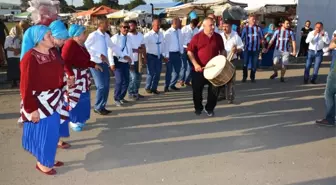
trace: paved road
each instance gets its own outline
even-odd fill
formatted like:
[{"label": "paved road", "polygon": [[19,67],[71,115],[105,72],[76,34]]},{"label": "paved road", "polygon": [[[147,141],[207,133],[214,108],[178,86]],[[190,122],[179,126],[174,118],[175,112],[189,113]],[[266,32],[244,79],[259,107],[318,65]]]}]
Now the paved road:
[{"label": "paved road", "polygon": [[[260,80],[255,84],[237,84],[237,99],[235,105],[228,105],[225,101],[218,104],[216,111],[216,117],[209,118],[204,115],[197,117],[193,114],[191,92],[189,88],[184,89],[180,92],[176,92],[155,96],[148,96],[145,100],[133,103],[126,107],[116,108],[109,102],[109,108],[113,110],[113,114],[107,117],[93,115],[84,132],[72,134],[68,140],[73,146],[70,150],[58,150],[57,159],[65,162],[66,166],[58,169],[58,176],[48,177],[42,175],[34,169],[35,161],[33,157],[22,150],[20,141],[21,131],[15,124],[18,114],[19,95],[17,90],[0,89],[0,101],[1,105],[0,120],[0,185],[40,185],[44,184],[59,185],[204,185],[336,185],[336,135],[335,128],[322,128],[313,124],[314,120],[324,115],[324,107],[323,94],[325,84],[309,85],[302,85],[302,65],[296,65],[288,73],[288,83],[282,84],[277,80],[272,81],[267,79],[272,72],[267,71],[259,72],[257,76]],[[325,65],[321,70],[320,82],[324,82],[328,69]],[[238,71],[238,80],[241,76],[241,71]]]}]

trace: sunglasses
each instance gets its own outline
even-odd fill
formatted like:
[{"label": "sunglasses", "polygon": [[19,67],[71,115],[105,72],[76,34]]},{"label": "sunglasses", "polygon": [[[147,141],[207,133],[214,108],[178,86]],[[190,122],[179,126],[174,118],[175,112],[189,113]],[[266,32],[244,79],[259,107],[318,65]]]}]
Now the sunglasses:
[{"label": "sunglasses", "polygon": [[126,29],[130,29],[130,27],[128,26],[122,26],[122,28]]}]

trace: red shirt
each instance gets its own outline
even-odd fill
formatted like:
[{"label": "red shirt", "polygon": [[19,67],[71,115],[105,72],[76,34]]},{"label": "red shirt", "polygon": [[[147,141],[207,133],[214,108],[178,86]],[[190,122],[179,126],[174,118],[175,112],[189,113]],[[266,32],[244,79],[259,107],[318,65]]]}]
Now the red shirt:
[{"label": "red shirt", "polygon": [[224,50],[225,49],[223,40],[220,34],[216,33],[213,34],[210,38],[202,31],[194,36],[188,46],[188,51],[191,51],[194,55],[196,60],[201,66],[202,67],[206,66],[206,65],[211,59],[220,54],[220,52]]},{"label": "red shirt", "polygon": [[73,70],[71,69],[75,68],[79,68],[86,69],[90,67],[94,68],[96,63],[90,61],[90,55],[87,51],[85,47],[80,46],[77,42],[72,39],[68,39],[65,43],[62,49],[62,59],[64,60],[65,64],[64,70],[68,76],[74,76]]},{"label": "red shirt", "polygon": [[39,108],[39,103],[37,97],[33,95],[33,91],[39,92],[44,91],[51,90],[63,87],[63,79],[64,75],[63,62],[60,57],[56,49],[51,49],[49,55],[40,53],[32,48],[25,54],[20,63],[21,77],[20,89],[21,97],[23,101],[23,107],[27,113],[31,113]]}]

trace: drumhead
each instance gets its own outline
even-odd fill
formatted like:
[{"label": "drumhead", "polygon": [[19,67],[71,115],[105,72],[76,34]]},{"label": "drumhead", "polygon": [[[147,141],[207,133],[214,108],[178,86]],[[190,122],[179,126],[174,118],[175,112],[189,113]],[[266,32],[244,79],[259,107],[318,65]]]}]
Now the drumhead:
[{"label": "drumhead", "polygon": [[[225,66],[226,62],[227,61],[225,56],[221,55],[218,55],[210,60],[207,64],[204,70],[204,76],[205,78],[210,80],[215,78],[221,73]],[[215,65],[215,67],[210,67],[208,66],[213,66],[211,65]]]}]

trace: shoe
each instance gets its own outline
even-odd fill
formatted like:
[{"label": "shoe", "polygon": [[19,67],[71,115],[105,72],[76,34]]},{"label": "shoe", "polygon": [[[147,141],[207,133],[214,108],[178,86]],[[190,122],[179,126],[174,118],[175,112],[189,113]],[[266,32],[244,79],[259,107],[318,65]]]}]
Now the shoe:
[{"label": "shoe", "polygon": [[54,167],[59,167],[64,166],[64,163],[60,161],[57,161],[54,165]]},{"label": "shoe", "polygon": [[308,84],[308,80],[304,80],[304,84]]},{"label": "shoe", "polygon": [[316,81],[317,80],[311,80],[311,82],[310,80],[311,84],[317,84]]},{"label": "shoe", "polygon": [[62,142],[62,144],[57,146],[57,148],[66,149],[70,148],[72,146],[68,143],[64,142]]},{"label": "shoe", "polygon": [[151,92],[154,93],[152,94],[158,95],[161,93],[157,90],[155,90]]},{"label": "shoe", "polygon": [[130,102],[124,99],[123,99],[119,101],[121,104],[126,104]]},{"label": "shoe", "polygon": [[169,92],[171,91],[167,88],[164,88],[164,92]]},{"label": "shoe", "polygon": [[251,83],[256,83],[256,80],[255,79],[251,79]]},{"label": "shoe", "polygon": [[170,88],[170,89],[175,91],[179,91],[180,89],[174,86],[173,86],[171,87]]},{"label": "shoe", "polygon": [[243,78],[242,81],[242,83],[246,83],[246,78]]},{"label": "shoe", "polygon": [[112,113],[112,111],[105,109],[107,108],[102,108],[104,109],[102,110],[108,114]]},{"label": "shoe", "polygon": [[139,98],[144,98],[146,97],[140,94],[135,95]]},{"label": "shoe", "polygon": [[184,87],[185,85],[186,84],[182,81],[179,82],[179,83],[181,87]]},{"label": "shoe", "polygon": [[42,171],[36,163],[36,169],[41,172],[45,174],[46,175],[56,175],[57,174],[56,170],[52,169],[50,171],[46,172]]},{"label": "shoe", "polygon": [[279,81],[284,83],[285,81],[284,77],[282,77],[279,79],[281,80]]},{"label": "shoe", "polygon": [[191,86],[193,85],[189,82],[185,83],[186,86]]},{"label": "shoe", "polygon": [[132,96],[128,98],[131,99],[134,101],[140,100],[138,99],[140,98],[136,95],[132,95]]},{"label": "shoe", "polygon": [[115,101],[115,104],[117,107],[121,107],[122,105],[121,101]]},{"label": "shoe", "polygon": [[106,115],[109,113],[104,110],[98,110],[94,109],[94,112],[100,115]]},{"label": "shoe", "polygon": [[145,90],[148,94],[152,94],[152,90],[149,89],[145,89]]},{"label": "shoe", "polygon": [[270,79],[274,79],[279,76],[277,75],[279,74],[274,73],[274,74],[270,76]]},{"label": "shoe", "polygon": [[317,120],[316,123],[317,124],[321,126],[331,127],[335,127],[335,124],[330,123],[325,119],[321,119],[323,120]]},{"label": "shoe", "polygon": [[233,100],[229,100],[228,103],[229,104],[233,104]]},{"label": "shoe", "polygon": [[202,113],[202,111],[200,110],[196,110],[195,113],[197,116],[201,115]]},{"label": "shoe", "polygon": [[214,112],[212,111],[207,111],[205,110],[206,113],[208,117],[214,117]]}]

